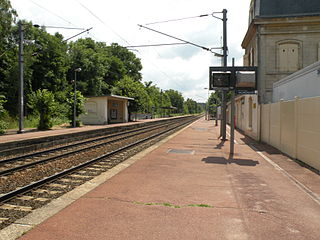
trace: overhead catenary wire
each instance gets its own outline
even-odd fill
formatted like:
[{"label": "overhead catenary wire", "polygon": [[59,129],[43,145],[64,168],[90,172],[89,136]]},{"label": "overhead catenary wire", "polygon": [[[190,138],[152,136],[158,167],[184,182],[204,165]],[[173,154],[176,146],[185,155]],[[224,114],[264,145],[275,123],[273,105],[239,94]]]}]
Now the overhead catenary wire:
[{"label": "overhead catenary wire", "polygon": [[132,48],[147,47],[152,47],[161,46],[165,46],[180,45],[184,45],[189,43],[179,42],[181,43],[168,43],[152,44],[141,45],[129,46],[124,46],[127,48]]},{"label": "overhead catenary wire", "polygon": [[202,17],[208,16],[211,14],[203,14],[203,15],[188,17],[173,19],[160,21],[143,24],[146,25],[150,25],[162,23],[166,23],[176,21],[178,21],[190,19]]},{"label": "overhead catenary wire", "polygon": [[[109,26],[101,19],[88,8],[83,4],[77,0],[74,0],[77,2],[93,16],[98,20],[104,25],[108,28],[116,35],[122,40],[128,44],[128,45],[132,45],[130,43],[119,34],[115,31]],[[150,63],[161,73],[169,79],[171,80],[171,77],[163,71],[154,63],[151,60],[147,58]],[[142,53],[139,51],[137,51],[139,55],[140,54],[142,57]]]},{"label": "overhead catenary wire", "polygon": [[162,23],[166,23],[176,21],[186,20],[196,18],[206,17],[211,15],[211,16],[219,19],[222,20],[221,18],[214,16],[214,14],[221,13],[223,12],[212,12],[214,13],[207,14],[203,14],[195,16],[187,17],[172,19],[160,21],[153,22],[144,24],[145,25],[150,25]]},{"label": "overhead catenary wire", "polygon": [[85,30],[75,35],[64,40],[62,41],[65,42],[73,38],[86,32],[89,32],[93,27],[90,28]]},{"label": "overhead catenary wire", "polygon": [[75,30],[85,30],[85,28],[70,27],[56,26],[49,26],[45,25],[47,26],[42,26],[40,27],[51,28],[60,29]]},{"label": "overhead catenary wire", "polygon": [[186,40],[180,39],[182,38],[175,37],[173,36],[159,31],[142,25],[140,24],[138,24],[139,27],[144,28],[146,29],[160,34],[183,42],[194,46],[202,49],[207,51],[211,51],[211,49],[197,44]]},{"label": "overhead catenary wire", "polygon": [[117,36],[123,41],[127,44],[131,45],[130,44],[124,37],[123,37],[112,28],[108,25],[100,18],[92,11],[87,7],[79,1],[77,0],[76,0],[78,3],[79,4],[86,10],[94,17],[98,20],[104,25],[108,28]]},{"label": "overhead catenary wire", "polygon": [[48,9],[33,1],[34,0],[28,0],[31,2],[40,8],[41,8],[46,11],[57,17],[71,25],[75,26],[75,25],[66,19],[62,17]]}]

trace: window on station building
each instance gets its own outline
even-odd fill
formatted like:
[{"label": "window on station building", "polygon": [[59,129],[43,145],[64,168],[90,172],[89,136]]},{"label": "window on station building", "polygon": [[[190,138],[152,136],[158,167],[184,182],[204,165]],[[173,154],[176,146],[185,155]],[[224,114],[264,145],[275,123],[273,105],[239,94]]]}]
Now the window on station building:
[{"label": "window on station building", "polygon": [[278,53],[279,67],[279,71],[282,72],[294,72],[298,70],[299,70],[299,52],[300,44],[297,42],[293,42],[289,41],[291,42],[283,42],[278,45]]},{"label": "window on station building", "polygon": [[249,66],[255,66],[255,54],[254,56],[255,52],[254,54],[254,48],[252,48],[250,49],[249,58]]},{"label": "window on station building", "polygon": [[252,128],[253,118],[253,100],[251,96],[249,99],[249,128]]}]

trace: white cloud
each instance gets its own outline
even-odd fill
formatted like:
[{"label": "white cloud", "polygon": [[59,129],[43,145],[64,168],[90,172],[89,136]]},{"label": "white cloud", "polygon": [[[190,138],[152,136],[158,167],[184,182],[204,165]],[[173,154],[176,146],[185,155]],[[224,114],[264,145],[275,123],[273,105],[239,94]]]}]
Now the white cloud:
[{"label": "white cloud", "polygon": [[[86,29],[93,26],[89,34],[84,34],[80,37],[91,37],[98,41],[109,43],[116,42],[123,46],[130,45],[177,42],[177,41],[145,29],[141,29],[136,25],[164,20],[181,18],[222,11],[225,7],[228,11],[228,28],[229,66],[231,62],[231,58],[235,56],[237,65],[242,64],[242,54],[241,43],[247,28],[249,0],[226,0],[222,1],[206,0],[163,0],[159,1],[141,0],[132,1],[128,0],[107,1],[93,0],[11,0],[12,5],[18,12],[20,18],[29,20],[36,24],[51,26],[81,27]],[[159,87],[163,89],[174,89],[183,93],[184,97],[204,102],[208,94],[203,88],[208,86],[208,66],[221,65],[220,58],[214,57],[211,53],[195,47],[184,46],[171,46],[147,48],[139,48],[139,53],[133,52],[142,59],[143,67],[143,81],[152,81]],[[188,20],[151,25],[147,26],[208,48],[221,46],[222,26],[222,20],[211,17],[194,18]],[[71,30],[58,30],[67,38],[80,32]],[[52,33],[58,29],[46,29]],[[214,16],[222,17],[221,13]],[[91,14],[85,7],[89,9]]]}]

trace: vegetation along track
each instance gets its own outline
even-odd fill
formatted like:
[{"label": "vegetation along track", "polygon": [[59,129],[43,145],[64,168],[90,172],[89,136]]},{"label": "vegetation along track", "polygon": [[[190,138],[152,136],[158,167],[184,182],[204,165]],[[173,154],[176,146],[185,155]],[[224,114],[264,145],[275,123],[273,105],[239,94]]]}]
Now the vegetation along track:
[{"label": "vegetation along track", "polygon": [[[107,139],[91,139],[95,144],[85,141],[75,149],[62,149],[55,151],[51,148],[51,153],[48,152],[46,156],[38,152],[37,159],[30,162],[28,167],[17,169],[13,172],[7,171],[4,176],[0,176],[0,187],[1,191],[0,198],[0,230],[12,223],[17,219],[26,215],[35,209],[48,203],[53,199],[58,197],[98,175],[117,165],[124,160],[158,141],[166,136],[199,118],[197,117],[190,117],[182,120],[170,122],[160,125],[153,126],[149,128],[143,128],[112,135],[108,136]],[[33,162],[38,162],[45,161],[40,164],[29,165]],[[55,158],[50,160],[47,158]]]}]

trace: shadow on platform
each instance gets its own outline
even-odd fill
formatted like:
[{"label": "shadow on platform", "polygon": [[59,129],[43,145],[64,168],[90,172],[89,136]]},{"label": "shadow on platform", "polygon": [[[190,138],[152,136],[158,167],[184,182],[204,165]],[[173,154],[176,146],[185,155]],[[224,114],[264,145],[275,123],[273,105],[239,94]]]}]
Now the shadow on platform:
[{"label": "shadow on platform", "polygon": [[223,147],[225,142],[227,141],[225,140],[221,140],[221,142],[213,148],[216,149],[222,149],[222,147]]},{"label": "shadow on platform", "polygon": [[209,164],[231,164],[233,163],[242,166],[255,166],[259,164],[259,161],[255,161],[250,159],[227,159],[223,157],[206,157],[208,158],[203,158],[202,161]]}]

